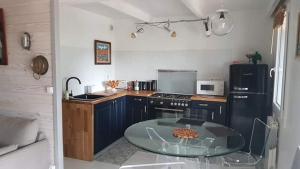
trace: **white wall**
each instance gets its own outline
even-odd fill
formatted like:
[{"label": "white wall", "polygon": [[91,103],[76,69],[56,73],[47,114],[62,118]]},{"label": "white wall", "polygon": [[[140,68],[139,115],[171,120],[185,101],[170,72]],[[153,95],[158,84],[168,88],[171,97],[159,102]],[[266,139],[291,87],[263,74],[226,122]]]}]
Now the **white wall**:
[{"label": "white wall", "polygon": [[132,80],[139,79],[143,80],[152,79],[156,79],[156,70],[160,68],[171,69],[194,69],[198,70],[198,79],[216,78],[228,80],[229,64],[236,60],[247,60],[244,54],[258,50],[263,56],[263,62],[270,64],[272,59],[269,53],[271,44],[272,22],[270,18],[266,16],[266,11],[242,11],[232,12],[235,25],[233,32],[223,37],[212,36],[208,38],[204,36],[203,24],[197,23],[188,23],[178,24],[173,27],[176,31],[178,35],[176,39],[169,37],[168,33],[163,30],[152,28],[145,28],[144,33],[139,35],[136,39],[130,39],[129,34],[135,30],[134,22],[124,21],[119,21],[115,23],[115,34],[117,46],[116,57],[116,79]]},{"label": "white wall", "polygon": [[[0,0],[0,6],[4,9],[8,55],[8,65],[6,66],[0,65],[0,113],[7,114],[14,116],[36,117],[39,121],[40,130],[44,132],[49,140],[50,144],[51,158],[53,161],[54,157],[53,151],[54,149],[53,122],[53,96],[46,93],[46,86],[53,86],[52,66],[51,39],[51,28],[50,5],[50,0],[28,0],[24,1],[16,0]],[[42,76],[40,80],[35,80],[30,65],[32,59],[38,55],[43,55],[49,60],[49,69],[46,75]],[[32,37],[32,46],[30,51],[24,50],[20,44],[20,38],[23,32],[29,32]]]},{"label": "white wall", "polygon": [[63,85],[65,85],[66,78],[73,76],[79,77],[81,79],[82,85],[79,85],[77,81],[70,81],[70,90],[73,90],[74,94],[80,94],[84,93],[84,86],[89,85],[95,85],[99,86],[99,90],[104,90],[103,81],[110,79],[114,79],[114,56],[112,56],[112,65],[94,65],[94,40],[100,40],[112,42],[112,55],[114,55],[115,44],[113,38],[113,33],[110,29],[110,25],[112,25],[112,21],[105,17],[76,8],[66,5],[62,4],[60,10],[60,32],[61,58]]},{"label": "white wall", "polygon": [[300,107],[299,103],[300,97],[300,79],[299,75],[300,69],[300,57],[296,58],[295,56],[297,36],[297,28],[298,18],[300,10],[300,0],[290,0],[289,9],[290,9],[289,14],[289,35],[288,46],[287,67],[286,90],[285,96],[284,113],[282,114],[281,121],[280,135],[279,146],[279,156],[278,169],[290,169],[296,151],[296,147],[300,145],[300,133],[299,135],[300,125],[299,121],[300,117]]}]

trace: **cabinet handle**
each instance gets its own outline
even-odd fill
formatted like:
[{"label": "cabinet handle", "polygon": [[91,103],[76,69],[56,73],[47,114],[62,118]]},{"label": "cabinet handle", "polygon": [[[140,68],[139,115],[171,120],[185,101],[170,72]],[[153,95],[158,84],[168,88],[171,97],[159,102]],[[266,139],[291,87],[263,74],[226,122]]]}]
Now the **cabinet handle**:
[{"label": "cabinet handle", "polygon": [[147,108],[148,107],[144,106],[145,114],[147,112]]},{"label": "cabinet handle", "polygon": [[222,105],[221,107],[220,105],[219,110],[220,115],[222,115]]},{"label": "cabinet handle", "polygon": [[212,120],[214,120],[214,112],[212,112]]},{"label": "cabinet handle", "polygon": [[135,99],[137,98],[133,99],[136,101],[140,101],[141,103],[142,99]]},{"label": "cabinet handle", "polygon": [[208,104],[198,104],[199,106],[208,107]]}]

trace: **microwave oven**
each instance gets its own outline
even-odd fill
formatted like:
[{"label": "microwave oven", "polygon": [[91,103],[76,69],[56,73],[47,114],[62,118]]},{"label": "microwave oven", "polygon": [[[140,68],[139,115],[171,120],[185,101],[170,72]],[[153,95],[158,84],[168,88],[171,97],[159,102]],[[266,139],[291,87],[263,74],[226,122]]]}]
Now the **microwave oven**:
[{"label": "microwave oven", "polygon": [[224,96],[224,90],[225,82],[220,80],[198,80],[197,83],[197,94],[201,95],[205,95],[220,96]]}]

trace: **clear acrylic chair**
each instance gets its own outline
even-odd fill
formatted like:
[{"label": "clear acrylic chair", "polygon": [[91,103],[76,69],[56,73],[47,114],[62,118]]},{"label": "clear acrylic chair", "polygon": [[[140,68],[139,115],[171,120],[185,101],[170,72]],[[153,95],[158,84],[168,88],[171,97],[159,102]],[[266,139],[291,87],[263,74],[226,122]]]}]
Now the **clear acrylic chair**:
[{"label": "clear acrylic chair", "polygon": [[234,167],[251,166],[255,167],[259,165],[263,158],[266,145],[269,139],[270,133],[271,130],[269,126],[261,120],[257,118],[255,118],[253,124],[249,147],[249,152],[243,152],[241,151],[233,153],[223,156],[219,157],[221,158],[221,162],[224,167]]},{"label": "clear acrylic chair", "polygon": [[143,164],[127,165],[122,166],[118,169],[184,169],[184,167],[185,163],[183,162],[168,162],[170,163],[164,162],[166,163],[157,163]]}]

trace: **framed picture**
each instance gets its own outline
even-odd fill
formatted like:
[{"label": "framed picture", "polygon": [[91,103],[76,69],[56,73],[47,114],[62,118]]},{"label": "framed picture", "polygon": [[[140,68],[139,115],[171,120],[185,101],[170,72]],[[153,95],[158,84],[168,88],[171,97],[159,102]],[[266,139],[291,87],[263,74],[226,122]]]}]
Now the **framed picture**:
[{"label": "framed picture", "polygon": [[111,44],[112,43],[103,41],[95,40],[94,42],[95,58],[95,63],[96,65],[107,64],[111,64]]},{"label": "framed picture", "polygon": [[4,13],[2,8],[0,8],[0,65],[8,65],[7,49],[6,42],[6,35],[5,28]]},{"label": "framed picture", "polygon": [[296,54],[297,57],[300,57],[300,14],[299,12],[298,21],[298,28],[297,32],[298,30],[297,34],[298,33],[297,37],[297,41]]}]

